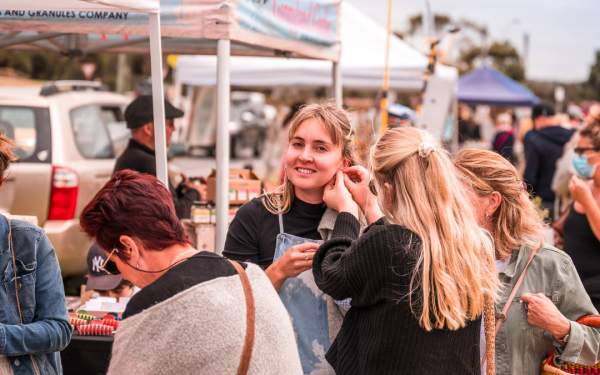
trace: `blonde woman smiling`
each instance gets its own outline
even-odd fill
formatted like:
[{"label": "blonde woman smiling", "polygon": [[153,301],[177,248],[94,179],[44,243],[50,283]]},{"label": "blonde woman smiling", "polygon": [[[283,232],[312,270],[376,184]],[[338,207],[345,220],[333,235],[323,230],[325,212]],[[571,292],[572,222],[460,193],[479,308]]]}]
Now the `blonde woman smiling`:
[{"label": "blonde woman smiling", "polygon": [[[404,374],[421,375],[438,373],[462,375],[480,373],[479,335],[484,299],[494,299],[498,283],[495,273],[493,247],[490,240],[478,225],[447,153],[424,131],[407,127],[388,130],[375,145],[371,159],[376,197],[370,191],[370,175],[364,168],[354,167],[338,173],[336,181],[325,189],[324,199],[328,206],[340,211],[330,240],[323,244],[315,255],[313,266],[317,286],[335,299],[352,298],[352,307],[346,315],[341,330],[326,356],[337,375],[354,374]],[[360,239],[356,203],[360,205],[370,225]]]},{"label": "blonde woman smiling", "polygon": [[305,374],[334,374],[324,357],[343,320],[342,312],[333,299],[329,298],[315,286],[311,268],[314,254],[322,240],[326,239],[333,228],[337,213],[326,206],[323,200],[323,192],[338,170],[355,164],[354,132],[347,113],[334,102],[308,105],[299,110],[292,120],[289,132],[289,144],[285,156],[286,173],[284,183],[277,189],[242,206],[230,226],[223,255],[230,259],[255,263],[263,267],[291,316],[303,370]]}]

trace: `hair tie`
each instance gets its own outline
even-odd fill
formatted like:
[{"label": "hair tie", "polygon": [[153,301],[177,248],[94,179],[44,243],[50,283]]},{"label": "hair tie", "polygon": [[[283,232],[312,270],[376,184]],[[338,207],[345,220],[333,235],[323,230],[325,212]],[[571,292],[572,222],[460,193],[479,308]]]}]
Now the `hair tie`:
[{"label": "hair tie", "polygon": [[427,142],[424,142],[420,144],[418,149],[418,153],[421,158],[427,158],[431,153],[436,151],[436,147],[432,144]]}]

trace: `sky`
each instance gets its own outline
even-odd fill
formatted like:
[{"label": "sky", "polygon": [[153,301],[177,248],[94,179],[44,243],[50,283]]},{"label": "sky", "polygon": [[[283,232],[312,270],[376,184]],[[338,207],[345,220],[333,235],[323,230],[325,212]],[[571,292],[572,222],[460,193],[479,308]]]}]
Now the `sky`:
[{"label": "sky", "polygon": [[[521,53],[523,49],[523,34],[529,33],[529,50],[526,73],[527,79],[561,82],[574,82],[587,80],[590,68],[595,60],[595,51],[600,49],[600,0],[429,0],[432,12],[447,15],[454,20],[466,19],[487,27],[491,40],[509,40]],[[425,8],[425,0],[393,0],[392,25],[393,30],[404,31],[408,29],[408,18],[422,12]],[[387,27],[387,14],[388,0],[343,0],[352,4],[384,27]]]}]

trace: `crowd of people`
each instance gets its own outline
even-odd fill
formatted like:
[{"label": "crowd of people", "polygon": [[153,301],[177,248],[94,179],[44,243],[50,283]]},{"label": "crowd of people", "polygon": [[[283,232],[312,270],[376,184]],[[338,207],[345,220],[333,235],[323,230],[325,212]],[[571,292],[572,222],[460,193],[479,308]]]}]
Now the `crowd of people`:
[{"label": "crowd of people", "polygon": [[[407,125],[387,130],[372,148],[367,166],[358,165],[354,133],[348,113],[333,101],[302,106],[291,119],[284,161],[285,176],[281,186],[241,206],[229,228],[223,256],[194,249],[180,221],[182,204],[203,194],[202,188],[190,184],[185,193],[159,183],[152,168],[153,117],[126,116],[133,135],[126,160],[119,160],[113,177],[86,206],[80,216],[81,227],[103,253],[101,270],[111,277],[90,283],[90,289],[110,290],[126,279],[140,289],[129,301],[115,338],[108,374],[434,374],[540,374],[542,361],[554,352],[554,363],[588,366],[600,362],[600,329],[577,323],[581,317],[598,314],[598,274],[600,222],[600,117],[590,120],[578,131],[571,162],[576,174],[568,183],[573,203],[553,225],[564,235],[564,252],[545,243],[544,218],[533,204],[528,186],[540,193],[551,180],[546,175],[550,156],[556,149],[543,146],[553,135],[553,109],[547,105],[532,110],[538,133],[531,136],[528,162],[538,156],[522,178],[510,160],[510,144],[516,136],[507,117],[499,118],[497,141],[499,152],[463,148],[454,159],[429,133]],[[61,373],[59,351],[67,345],[71,334],[57,259],[41,228],[0,216],[0,252],[5,288],[0,290],[0,374]],[[0,137],[0,174],[2,181],[13,158],[11,141]],[[542,196],[544,206],[554,205],[554,196]]]}]

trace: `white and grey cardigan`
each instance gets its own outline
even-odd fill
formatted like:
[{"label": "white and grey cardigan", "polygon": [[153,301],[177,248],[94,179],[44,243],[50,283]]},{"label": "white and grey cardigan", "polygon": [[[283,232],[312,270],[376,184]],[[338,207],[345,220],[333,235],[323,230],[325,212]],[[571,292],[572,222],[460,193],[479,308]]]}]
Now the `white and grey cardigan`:
[{"label": "white and grey cardigan", "polygon": [[[175,374],[179,375],[196,374],[236,374],[240,362],[246,331],[246,307],[243,289],[238,273],[223,277],[217,277],[190,287],[122,321],[116,333],[108,375],[122,374],[129,375]],[[256,330],[249,374],[286,375],[302,374],[301,366],[291,323],[286,310],[268,278],[258,266],[248,263],[246,269],[253,291],[255,303]]]}]

